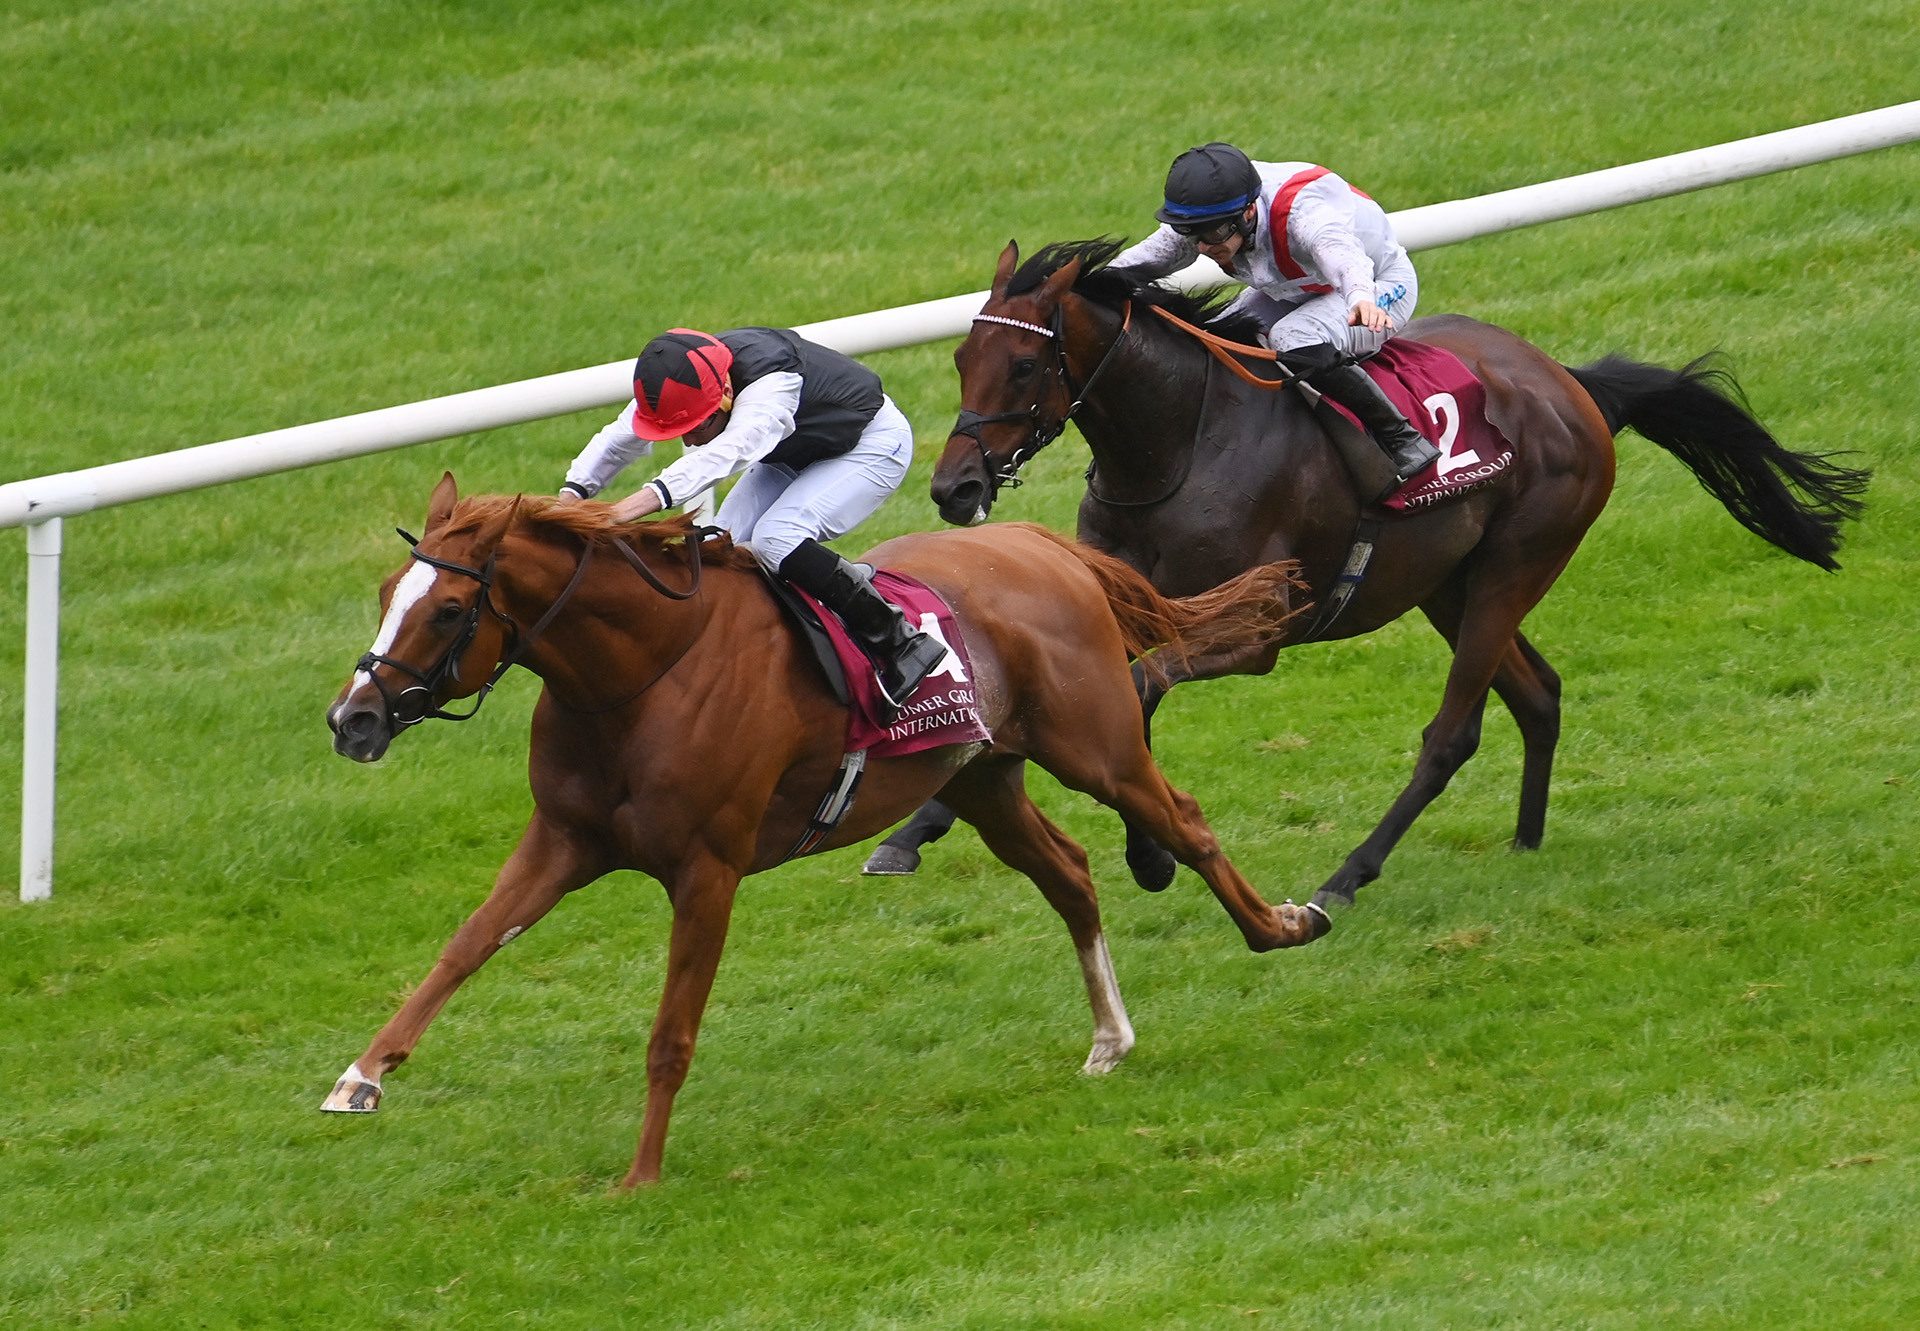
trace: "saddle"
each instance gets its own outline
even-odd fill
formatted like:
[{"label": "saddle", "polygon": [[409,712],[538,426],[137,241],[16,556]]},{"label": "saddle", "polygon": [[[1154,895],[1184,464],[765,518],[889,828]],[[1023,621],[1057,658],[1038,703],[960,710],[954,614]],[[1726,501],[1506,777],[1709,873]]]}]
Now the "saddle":
[{"label": "saddle", "polygon": [[920,684],[890,724],[880,722],[881,693],[871,663],[837,619],[815,599],[762,568],[763,579],[818,663],[837,701],[848,710],[848,723],[841,766],[811,818],[785,859],[810,854],[832,834],[851,811],[868,757],[896,757],[940,745],[991,741],[978,709],[969,659],[956,621],[942,599],[922,583],[884,570],[874,573],[874,587],[911,617],[919,615],[923,631],[934,633],[948,647],[947,659]]},{"label": "saddle", "polygon": [[824,612],[763,565],[760,570],[765,584],[792,624],[799,632],[819,666],[837,702],[843,706],[849,706],[851,701],[846,673],[839,660],[821,617]]}]

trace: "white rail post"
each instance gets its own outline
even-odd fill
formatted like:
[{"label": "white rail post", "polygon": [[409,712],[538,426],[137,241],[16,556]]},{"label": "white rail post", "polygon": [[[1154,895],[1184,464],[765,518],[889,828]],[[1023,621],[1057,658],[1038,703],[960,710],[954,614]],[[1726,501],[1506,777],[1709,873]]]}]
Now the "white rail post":
[{"label": "white rail post", "polygon": [[20,898],[24,903],[51,897],[54,844],[59,595],[63,518],[55,517],[27,526],[28,566],[22,800]]}]

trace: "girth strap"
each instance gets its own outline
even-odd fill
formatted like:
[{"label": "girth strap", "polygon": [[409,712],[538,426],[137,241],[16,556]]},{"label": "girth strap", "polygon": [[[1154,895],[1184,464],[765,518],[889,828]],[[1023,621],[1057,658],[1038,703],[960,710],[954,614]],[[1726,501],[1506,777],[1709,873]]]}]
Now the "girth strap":
[{"label": "girth strap", "polygon": [[1341,571],[1313,623],[1297,642],[1313,641],[1329,630],[1365,580],[1382,523],[1377,517],[1363,516],[1357,523],[1353,541]]},{"label": "girth strap", "polygon": [[834,782],[812,816],[806,828],[784,859],[790,860],[809,853],[825,840],[841,823],[851,810],[867,757],[867,750],[861,749],[844,754]]}]

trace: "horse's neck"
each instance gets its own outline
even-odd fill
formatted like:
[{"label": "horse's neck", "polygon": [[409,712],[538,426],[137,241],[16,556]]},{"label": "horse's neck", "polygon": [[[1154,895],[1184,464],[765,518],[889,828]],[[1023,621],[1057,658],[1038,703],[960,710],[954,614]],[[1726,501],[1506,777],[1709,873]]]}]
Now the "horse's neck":
[{"label": "horse's neck", "polygon": [[1346,549],[1357,507],[1344,473],[1306,399],[1293,390],[1268,390],[1243,383],[1191,338],[1150,321],[1152,332],[1140,333],[1136,314],[1137,349],[1107,377],[1117,379],[1082,425],[1095,460],[1089,503],[1082,507],[1081,535],[1145,571],[1162,589],[1187,594],[1209,587],[1256,562],[1289,557],[1336,558]]},{"label": "horse's neck", "polygon": [[[617,552],[601,548],[594,552],[593,565],[570,600],[545,629],[521,663],[540,677],[559,700],[578,709],[594,710],[645,690],[675,667],[701,635],[715,606],[745,580],[735,569],[703,568],[698,595],[678,602],[653,589]],[[521,591],[513,612],[524,633],[561,595],[573,569],[566,568]],[[669,587],[686,588],[693,575],[687,564],[648,552],[641,555]]]},{"label": "horse's neck", "polygon": [[1144,309],[1135,311],[1131,324],[1123,333],[1118,316],[1110,316],[1098,349],[1103,353],[1117,338],[1122,339],[1076,417],[1094,459],[1096,471],[1122,491],[1147,491],[1175,476],[1188,460],[1198,432],[1206,384],[1204,354],[1172,344]]}]

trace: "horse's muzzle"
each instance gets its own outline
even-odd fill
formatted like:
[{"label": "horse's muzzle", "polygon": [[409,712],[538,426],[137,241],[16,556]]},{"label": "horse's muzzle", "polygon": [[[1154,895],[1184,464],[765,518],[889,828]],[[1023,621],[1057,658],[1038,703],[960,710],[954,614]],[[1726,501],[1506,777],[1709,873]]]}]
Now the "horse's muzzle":
[{"label": "horse's muzzle", "polygon": [[943,521],[955,526],[972,526],[985,521],[992,506],[993,496],[985,480],[969,476],[954,482],[944,483],[937,475],[930,494]]},{"label": "horse's muzzle", "polygon": [[384,714],[379,710],[351,701],[341,701],[328,710],[327,720],[334,737],[333,746],[336,753],[362,763],[373,763],[383,756],[393,737]]}]

